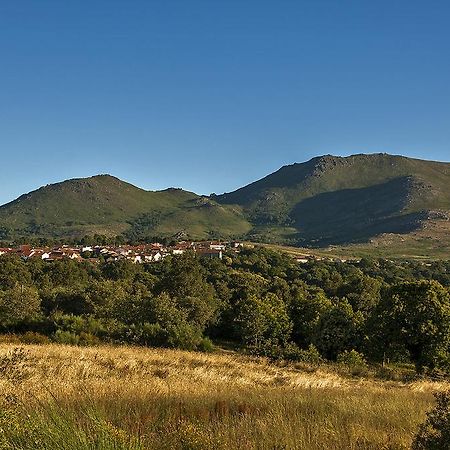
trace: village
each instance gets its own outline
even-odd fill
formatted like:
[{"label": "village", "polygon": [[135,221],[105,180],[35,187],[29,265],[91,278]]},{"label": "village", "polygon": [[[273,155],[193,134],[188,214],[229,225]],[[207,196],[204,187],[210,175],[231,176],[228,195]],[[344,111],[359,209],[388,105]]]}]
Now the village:
[{"label": "village", "polygon": [[[193,252],[202,258],[223,260],[225,253],[237,254],[244,248],[254,248],[253,244],[236,241],[181,241],[170,245],[166,245],[157,242],[137,245],[59,245],[53,247],[39,246],[34,246],[27,244],[16,247],[0,247],[0,257],[6,255],[15,255],[24,260],[40,259],[49,263],[60,260],[89,261],[93,263],[103,261],[110,262],[122,260],[127,260],[137,264],[146,263],[157,263],[170,255],[181,255],[188,251]],[[299,254],[291,255],[298,264],[305,264],[313,260],[318,261],[322,260],[326,261],[359,263],[360,259],[356,258],[351,259],[323,257],[310,253]]]},{"label": "village", "polygon": [[7,255],[15,255],[25,260],[34,259],[39,259],[49,262],[66,259],[78,261],[88,260],[92,262],[99,261],[109,261],[128,260],[134,263],[155,263],[160,261],[170,255],[180,255],[188,251],[191,251],[204,258],[215,259],[222,259],[225,251],[238,252],[244,246],[241,242],[202,241],[198,242],[190,241],[181,241],[171,246],[167,246],[160,243],[156,243],[137,245],[83,245],[77,246],[63,245],[50,248],[48,247],[36,247],[29,245],[22,245],[18,247],[0,248],[0,256]]}]

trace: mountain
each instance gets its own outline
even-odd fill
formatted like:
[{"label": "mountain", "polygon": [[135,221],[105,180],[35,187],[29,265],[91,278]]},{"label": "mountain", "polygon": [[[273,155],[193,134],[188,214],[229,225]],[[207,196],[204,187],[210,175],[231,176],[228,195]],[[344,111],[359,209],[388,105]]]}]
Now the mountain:
[{"label": "mountain", "polygon": [[221,235],[227,237],[234,233],[244,234],[250,230],[251,226],[242,215],[238,207],[218,204],[212,200],[184,190],[171,188],[161,191],[146,191],[109,175],[100,175],[83,179],[74,179],[43,187],[0,207],[0,230],[3,230],[3,238],[23,236],[65,237],[92,234],[116,235],[126,233],[135,238],[169,235],[184,233],[198,239]]},{"label": "mountain", "polygon": [[285,241],[296,244],[321,246],[354,242],[363,242],[381,234],[390,233],[409,233],[422,227],[426,221],[431,219],[447,221],[450,208],[450,164],[446,163],[421,160],[385,154],[359,155],[346,157],[325,156],[314,158],[307,162],[285,166],[274,173],[235,191],[216,197],[220,204],[236,204],[243,208],[244,213],[255,226],[251,233],[253,240]]},{"label": "mountain", "polygon": [[74,179],[43,187],[0,207],[0,239],[35,236],[64,238],[96,233],[112,236],[121,234],[134,239],[149,239],[154,236],[173,236],[197,239],[216,238],[237,238],[263,242],[318,247],[367,244],[373,247],[390,249],[401,241],[404,249],[410,247],[429,255],[436,249],[443,248],[448,251],[450,240],[450,163],[427,161],[385,154],[359,155],[347,157],[322,156],[303,163],[288,165],[265,177],[233,192],[208,197],[174,188],[158,191],[147,191],[108,175],[103,175],[82,179]]}]

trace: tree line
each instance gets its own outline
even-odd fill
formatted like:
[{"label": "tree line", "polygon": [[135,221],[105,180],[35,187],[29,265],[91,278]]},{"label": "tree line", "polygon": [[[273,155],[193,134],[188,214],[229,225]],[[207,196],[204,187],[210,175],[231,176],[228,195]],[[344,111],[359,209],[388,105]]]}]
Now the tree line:
[{"label": "tree line", "polygon": [[450,372],[450,262],[441,261],[428,264],[407,261],[395,262],[379,259],[364,259],[357,263],[315,261],[299,264],[285,254],[262,248],[255,248],[224,256],[223,260],[206,260],[188,252],[183,255],[171,256],[156,264],[134,264],[126,260],[94,263],[64,260],[47,263],[40,260],[24,261],[14,256],[1,256],[0,261],[0,332],[26,335],[31,339],[85,345],[107,342],[190,349],[210,350],[213,342],[229,345],[254,354],[301,360],[324,359],[334,361],[351,352],[357,352],[370,362],[413,362],[419,372],[436,369]]}]

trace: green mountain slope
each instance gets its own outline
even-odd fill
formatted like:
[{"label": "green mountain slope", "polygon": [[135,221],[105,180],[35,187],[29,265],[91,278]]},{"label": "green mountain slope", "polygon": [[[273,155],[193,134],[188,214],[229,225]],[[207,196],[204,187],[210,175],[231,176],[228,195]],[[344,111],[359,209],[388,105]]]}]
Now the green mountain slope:
[{"label": "green mountain slope", "polygon": [[297,244],[310,244],[323,245],[365,241],[382,233],[407,233],[421,227],[424,220],[429,219],[428,211],[439,211],[442,220],[446,220],[446,212],[450,211],[450,164],[382,154],[343,157],[325,156],[312,159],[308,162],[286,166],[262,179],[235,191],[218,197],[219,203],[240,205],[249,219],[256,225],[252,233],[254,239],[291,242]]},{"label": "green mountain slope", "polygon": [[302,163],[285,166],[262,179],[230,193],[212,197],[206,197],[178,189],[169,189],[162,191],[146,191],[108,175],[72,180],[43,187],[0,207],[0,239],[34,236],[41,237],[69,237],[98,233],[112,236],[122,234],[133,239],[149,239],[154,236],[176,236],[197,239],[216,238],[237,238],[265,242],[318,247],[368,244],[389,250],[397,242],[407,249],[409,235],[414,252],[435,253],[439,247],[450,248],[450,187],[450,163],[433,162],[383,154],[344,157],[324,156]]},{"label": "green mountain slope", "polygon": [[[236,207],[224,206],[208,201],[210,214],[206,214],[204,200],[196,194],[178,189],[169,189],[162,191],[146,191],[107,174],[84,179],[74,179],[43,187],[0,207],[0,226],[5,237],[30,236],[58,237],[91,234],[96,233],[110,235],[130,232],[135,237],[173,234],[183,232],[194,238],[205,238],[221,230],[228,236],[247,232],[251,227]],[[187,220],[178,220],[181,218],[191,218]]]}]

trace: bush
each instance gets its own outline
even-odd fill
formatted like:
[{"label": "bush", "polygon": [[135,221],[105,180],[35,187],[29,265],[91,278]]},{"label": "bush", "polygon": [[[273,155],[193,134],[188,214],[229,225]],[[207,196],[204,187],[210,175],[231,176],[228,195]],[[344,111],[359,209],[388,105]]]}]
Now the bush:
[{"label": "bush", "polygon": [[51,340],[46,336],[42,334],[35,332],[29,331],[25,333],[20,337],[20,341],[25,344],[36,344],[41,345],[48,344]]},{"label": "bush", "polygon": [[81,332],[79,336],[79,343],[80,345],[89,346],[93,346],[98,345],[101,343],[101,339],[91,333]]},{"label": "bush", "polygon": [[341,366],[346,367],[344,368],[349,369],[352,375],[362,375],[367,372],[367,367],[368,369],[367,363],[363,354],[358,352],[354,349],[350,351],[345,351],[341,353],[337,356],[337,363]]},{"label": "bush", "polygon": [[15,334],[0,334],[0,344],[4,344],[2,343],[9,344],[20,344],[21,342],[21,340],[19,336]]},{"label": "bush", "polygon": [[209,338],[205,337],[200,342],[197,347],[197,350],[202,352],[209,353],[213,352],[214,350],[214,346],[212,342]]},{"label": "bush", "polygon": [[323,360],[317,348],[312,344],[310,344],[307,350],[300,350],[298,356],[298,361],[307,363],[312,364],[320,364]]},{"label": "bush", "polygon": [[308,364],[312,364],[316,365],[321,363],[323,360],[317,348],[311,343],[307,349],[300,349],[295,343],[290,343],[285,346],[284,351],[284,355],[285,359],[299,362],[303,362]]},{"label": "bush", "polygon": [[80,342],[80,337],[76,334],[68,331],[64,331],[59,329],[55,333],[53,337],[54,342],[61,344],[74,345],[78,345]]},{"label": "bush", "polygon": [[413,450],[440,450],[450,448],[450,391],[437,393],[435,394],[436,402],[434,409],[428,412],[426,421],[421,425],[417,434],[414,439],[412,447]]}]

